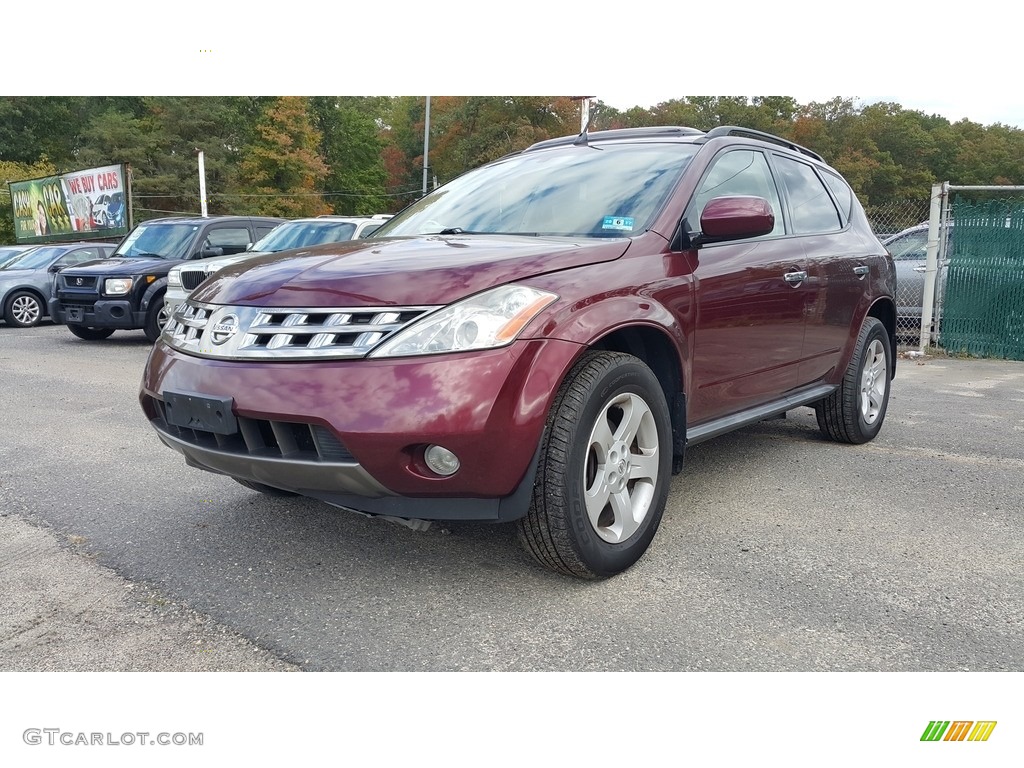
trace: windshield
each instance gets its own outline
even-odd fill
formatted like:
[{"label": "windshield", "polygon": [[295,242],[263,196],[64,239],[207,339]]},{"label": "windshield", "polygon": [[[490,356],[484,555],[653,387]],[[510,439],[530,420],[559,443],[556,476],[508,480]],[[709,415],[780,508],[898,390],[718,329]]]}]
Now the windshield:
[{"label": "windshield", "polygon": [[414,204],[373,233],[375,238],[440,233],[486,233],[604,237],[628,237],[646,230],[697,149],[693,145],[670,143],[636,143],[561,147],[516,155],[467,173]]},{"label": "windshield", "polygon": [[0,248],[0,266],[1,266],[25,254],[29,249],[14,247],[9,247],[7,248]]},{"label": "windshield", "polygon": [[251,250],[255,252],[267,252],[274,253],[285,250],[321,244],[346,241],[352,239],[356,225],[350,222],[323,220],[324,221],[287,222],[278,226],[253,245]]},{"label": "windshield", "polygon": [[185,223],[175,223],[173,224],[145,224],[137,226],[117,248],[112,256],[130,258],[144,256],[154,256],[168,260],[183,259],[188,255],[192,240],[200,225]]},{"label": "windshield", "polygon": [[54,260],[64,253],[64,249],[57,247],[39,247],[28,251],[3,264],[0,269],[9,270],[36,269],[41,267],[48,266],[50,262]]}]

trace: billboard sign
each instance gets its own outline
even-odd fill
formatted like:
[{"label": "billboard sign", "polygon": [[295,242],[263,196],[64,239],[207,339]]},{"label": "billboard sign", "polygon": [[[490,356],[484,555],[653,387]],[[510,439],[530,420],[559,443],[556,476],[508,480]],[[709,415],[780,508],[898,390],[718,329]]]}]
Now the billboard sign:
[{"label": "billboard sign", "polygon": [[125,235],[128,230],[128,204],[125,166],[121,164],[77,171],[33,180],[9,183],[14,215],[16,242],[28,244],[96,238],[108,239]]}]

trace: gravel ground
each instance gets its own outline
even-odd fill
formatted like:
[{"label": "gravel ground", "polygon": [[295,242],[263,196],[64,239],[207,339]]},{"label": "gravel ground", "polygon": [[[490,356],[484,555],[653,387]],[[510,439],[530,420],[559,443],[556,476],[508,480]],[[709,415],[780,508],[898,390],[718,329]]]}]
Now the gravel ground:
[{"label": "gravel ground", "polygon": [[278,659],[237,634],[151,588],[124,579],[77,550],[77,541],[60,542],[55,534],[7,513],[0,516],[0,606],[0,671],[170,671],[193,672],[218,671],[289,671],[297,668]]}]

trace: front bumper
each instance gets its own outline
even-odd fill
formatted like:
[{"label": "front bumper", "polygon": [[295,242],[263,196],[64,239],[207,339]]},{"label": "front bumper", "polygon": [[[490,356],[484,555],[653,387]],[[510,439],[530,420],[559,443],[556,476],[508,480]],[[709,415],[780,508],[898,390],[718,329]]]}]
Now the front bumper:
[{"label": "front bumper", "polygon": [[[144,372],[139,400],[163,443],[183,454],[187,463],[211,471],[288,490],[358,511],[429,520],[512,520],[528,509],[544,423],[558,385],[582,349],[578,344],[555,340],[522,340],[500,350],[388,360],[367,359],[277,363],[202,359],[176,351],[158,340]],[[238,422],[237,434],[218,434],[173,426],[166,417],[165,392],[230,400],[232,413]],[[422,461],[425,445],[440,444],[459,456],[461,469],[450,477],[435,476]]]},{"label": "front bumper", "polygon": [[172,286],[168,286],[163,298],[164,307],[168,317],[172,316],[177,307],[187,299],[189,292]]},{"label": "front bumper", "polygon": [[146,312],[137,312],[133,310],[132,304],[128,299],[112,300],[99,300],[92,304],[71,302],[65,303],[59,298],[51,298],[48,303],[49,313],[54,322],[65,324],[71,324],[97,328],[135,329],[144,328],[146,320]]}]

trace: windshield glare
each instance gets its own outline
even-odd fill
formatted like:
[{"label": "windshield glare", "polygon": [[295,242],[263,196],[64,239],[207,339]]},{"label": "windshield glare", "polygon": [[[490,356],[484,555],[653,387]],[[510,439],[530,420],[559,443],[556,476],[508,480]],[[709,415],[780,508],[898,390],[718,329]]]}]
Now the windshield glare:
[{"label": "windshield glare", "polygon": [[251,250],[255,252],[266,252],[275,253],[280,251],[327,243],[340,242],[352,239],[356,224],[348,222],[324,220],[312,222],[292,222],[281,224],[253,245]]},{"label": "windshield glare", "polygon": [[628,237],[646,230],[697,149],[690,144],[598,144],[590,146],[568,146],[516,155],[467,173],[425,197],[381,227],[373,236],[380,237],[432,234],[455,228],[468,233],[513,234],[600,237]]},{"label": "windshield glare", "polygon": [[26,252],[3,265],[0,269],[9,270],[32,269],[37,269],[44,266],[48,266],[50,262],[61,256],[65,249],[57,247],[38,247]]},{"label": "windshield glare", "polygon": [[145,255],[158,257],[169,260],[182,259],[188,255],[192,240],[199,226],[191,224],[180,223],[174,224],[139,225],[121,244],[112,256],[130,258]]}]

